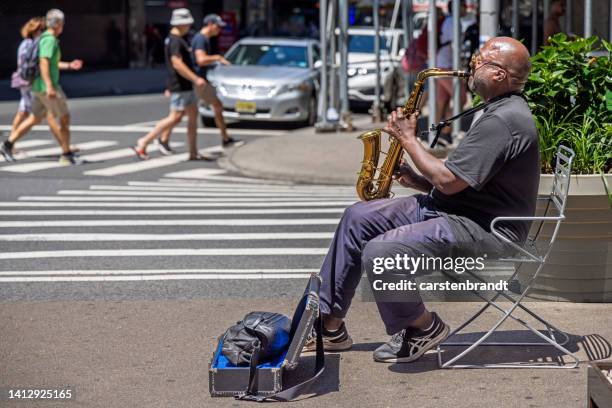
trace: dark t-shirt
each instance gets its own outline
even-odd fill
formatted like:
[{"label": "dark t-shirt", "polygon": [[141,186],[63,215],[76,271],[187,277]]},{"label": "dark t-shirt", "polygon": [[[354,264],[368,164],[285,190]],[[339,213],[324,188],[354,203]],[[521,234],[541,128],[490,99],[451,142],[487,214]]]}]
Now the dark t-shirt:
[{"label": "dark t-shirt", "polygon": [[[431,193],[435,205],[443,211],[469,218],[485,230],[490,232],[490,222],[497,216],[533,216],[535,212],[540,172],[539,147],[536,125],[526,101],[520,95],[505,95],[491,102],[481,117],[472,127],[458,146],[445,163],[446,167],[470,185],[461,192],[451,195],[446,195],[435,189]],[[524,241],[527,236],[530,224],[525,222],[501,222],[497,224],[507,237],[516,241]],[[452,218],[450,222],[456,222],[456,218]],[[461,225],[459,229],[465,229],[465,225]]]},{"label": "dark t-shirt", "polygon": [[200,32],[194,35],[191,45],[192,47],[192,52],[193,64],[195,67],[195,72],[200,76],[206,79],[206,75],[211,66],[211,65],[202,66],[198,66],[195,54],[196,50],[200,50],[204,51],[208,55],[213,55],[212,45],[210,39],[204,35]]},{"label": "dark t-shirt", "polygon": [[193,89],[192,82],[182,76],[172,67],[171,56],[179,56],[187,66],[191,67],[191,59],[189,47],[186,41],[182,38],[173,34],[169,34],[165,41],[165,59],[168,72],[167,87],[169,91],[173,92],[188,91]]}]

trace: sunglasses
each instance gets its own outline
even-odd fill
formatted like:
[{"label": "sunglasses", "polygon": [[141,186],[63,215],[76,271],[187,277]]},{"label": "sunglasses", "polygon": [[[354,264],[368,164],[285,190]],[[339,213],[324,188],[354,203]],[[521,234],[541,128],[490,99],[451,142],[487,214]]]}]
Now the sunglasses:
[{"label": "sunglasses", "polygon": [[470,75],[471,74],[475,73],[475,71],[483,67],[483,66],[490,65],[497,67],[505,71],[507,70],[499,64],[492,61],[487,61],[483,59],[481,54],[477,51],[472,57],[469,64],[470,71]]}]

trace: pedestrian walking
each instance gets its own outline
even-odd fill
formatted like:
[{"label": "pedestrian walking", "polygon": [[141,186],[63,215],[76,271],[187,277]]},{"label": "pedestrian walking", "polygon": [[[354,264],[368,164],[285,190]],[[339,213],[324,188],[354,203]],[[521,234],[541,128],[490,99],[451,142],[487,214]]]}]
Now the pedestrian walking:
[{"label": "pedestrian walking", "polygon": [[17,127],[12,130],[8,138],[0,147],[0,152],[8,162],[16,161],[13,155],[13,145],[35,125],[41,122],[45,116],[50,115],[59,120],[59,127],[54,120],[48,121],[53,133],[54,124],[58,132],[56,136],[60,144],[62,151],[60,158],[61,164],[80,164],[80,161],[70,147],[70,116],[65,95],[59,83],[60,70],[80,70],[83,64],[81,60],[74,60],[70,62],[60,61],[61,55],[58,38],[62,34],[65,20],[64,13],[58,9],[50,9],[46,15],[46,29],[37,40],[37,54],[38,64],[31,87],[32,94],[31,105],[32,114],[27,116]]},{"label": "pedestrian walking", "polygon": [[245,142],[230,137],[227,133],[227,127],[223,117],[223,106],[217,95],[216,89],[211,83],[207,81],[207,72],[214,64],[219,63],[226,65],[232,64],[220,54],[214,54],[211,45],[211,38],[218,36],[222,29],[226,24],[218,14],[209,14],[203,18],[203,26],[199,32],[194,35],[191,45],[192,54],[196,72],[199,76],[205,80],[204,86],[196,89],[198,97],[205,103],[212,107],[215,115],[215,123],[221,134],[223,147],[237,146]]},{"label": "pedestrian walking", "polygon": [[138,158],[146,161],[149,157],[146,152],[147,146],[160,135],[166,132],[170,132],[182,119],[186,114],[188,119],[187,128],[187,133],[189,149],[189,160],[214,160],[210,157],[199,155],[197,149],[197,98],[193,88],[203,87],[205,83],[204,79],[197,75],[191,68],[191,58],[189,45],[184,38],[194,21],[189,9],[181,8],[173,10],[170,24],[172,28],[165,42],[165,56],[168,73],[167,88],[170,93],[170,111],[167,117],[159,121],[151,131],[137,141],[136,146],[132,147]]},{"label": "pedestrian walking", "polygon": [[566,4],[565,0],[552,0],[550,7],[550,14],[544,25],[544,34],[543,32],[544,45],[548,45],[548,39],[558,33],[563,32],[560,21],[561,17],[565,15],[566,9]]},{"label": "pedestrian walking", "polygon": [[[460,44],[463,44],[463,37],[466,27],[461,26],[461,17],[465,16],[467,11],[466,9],[465,0],[461,0],[460,9],[460,16],[452,16],[452,0],[448,2],[448,10],[449,14],[443,22],[439,32],[439,36],[438,51],[436,57],[436,67],[447,70],[451,70],[453,66],[452,49],[452,43],[454,35],[453,30],[453,22],[454,18],[460,18],[461,34]],[[442,119],[452,115],[451,107],[451,103],[453,95],[453,78],[436,78],[436,114],[435,123],[439,123]],[[452,144],[452,139],[450,130],[447,126],[441,133],[439,143],[444,146]],[[464,87],[460,87],[460,92],[461,108],[466,103],[466,91]]]}]

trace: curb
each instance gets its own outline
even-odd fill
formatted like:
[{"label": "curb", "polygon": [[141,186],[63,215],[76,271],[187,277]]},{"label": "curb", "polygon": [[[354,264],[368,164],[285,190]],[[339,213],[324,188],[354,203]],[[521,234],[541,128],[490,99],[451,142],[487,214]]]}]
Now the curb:
[{"label": "curb", "polygon": [[232,151],[231,155],[218,163],[221,168],[231,171],[235,171],[246,177],[259,178],[282,181],[288,181],[297,184],[319,184],[345,186],[354,184],[357,179],[357,172],[355,175],[355,179],[351,181],[345,178],[341,178],[314,176],[307,174],[295,174],[272,171],[268,171],[246,166],[242,166],[232,159],[236,154]]}]

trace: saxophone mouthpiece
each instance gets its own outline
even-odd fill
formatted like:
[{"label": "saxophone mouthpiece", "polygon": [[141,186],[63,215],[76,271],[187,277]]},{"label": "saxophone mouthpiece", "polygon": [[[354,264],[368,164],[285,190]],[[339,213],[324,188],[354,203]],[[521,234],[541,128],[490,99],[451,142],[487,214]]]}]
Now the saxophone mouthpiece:
[{"label": "saxophone mouthpiece", "polygon": [[456,75],[461,78],[466,78],[470,76],[469,72],[465,71],[456,71]]}]

